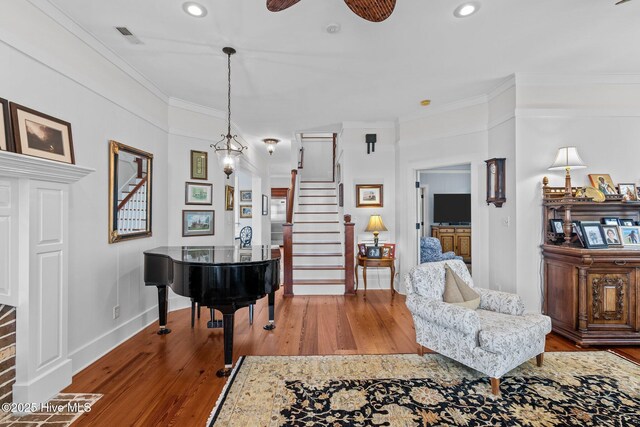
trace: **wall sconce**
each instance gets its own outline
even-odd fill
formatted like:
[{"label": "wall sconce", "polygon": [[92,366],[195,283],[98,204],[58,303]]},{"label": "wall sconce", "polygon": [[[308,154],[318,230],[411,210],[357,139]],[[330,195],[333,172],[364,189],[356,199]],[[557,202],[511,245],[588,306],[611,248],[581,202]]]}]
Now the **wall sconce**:
[{"label": "wall sconce", "polygon": [[262,141],[266,144],[269,155],[272,155],[275,150],[275,147],[278,142],[280,142],[280,140],[273,138],[267,138]]}]

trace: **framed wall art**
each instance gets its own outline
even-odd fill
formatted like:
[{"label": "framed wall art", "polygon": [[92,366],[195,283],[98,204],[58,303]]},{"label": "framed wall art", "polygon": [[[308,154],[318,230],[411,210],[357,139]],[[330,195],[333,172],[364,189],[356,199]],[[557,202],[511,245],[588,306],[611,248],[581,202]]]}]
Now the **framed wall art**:
[{"label": "framed wall art", "polygon": [[215,211],[211,210],[183,210],[183,220],[182,233],[183,237],[200,236],[214,235],[215,225]]},{"label": "framed wall art", "polygon": [[233,186],[227,185],[225,187],[225,209],[228,211],[233,211],[234,207],[234,194],[235,190]]},{"label": "framed wall art", "polygon": [[0,151],[13,151],[13,147],[11,135],[10,116],[9,104],[7,100],[0,98]]},{"label": "framed wall art", "polygon": [[252,218],[252,206],[246,205],[241,205],[240,208],[240,218]]},{"label": "framed wall art", "polygon": [[356,185],[356,207],[383,207],[383,184],[376,184],[374,185]]},{"label": "framed wall art", "polygon": [[190,155],[190,179],[207,180],[208,178],[208,153],[201,151],[191,150]]},{"label": "framed wall art", "polygon": [[269,205],[268,196],[266,195],[262,195],[262,215],[264,216],[268,215],[269,211]]},{"label": "framed wall art", "polygon": [[252,202],[252,191],[250,190],[241,190],[240,193],[240,200],[239,200],[241,203]]},{"label": "framed wall art", "polygon": [[14,148],[16,153],[72,164],[75,164],[71,127],[70,123],[17,104],[10,103]]},{"label": "framed wall art", "polygon": [[192,182],[185,182],[185,205],[212,205],[213,184],[208,184]]},{"label": "framed wall art", "polygon": [[616,190],[615,186],[609,174],[589,174],[588,176],[592,186],[599,190],[606,195],[613,195],[618,194]]},{"label": "framed wall art", "polygon": [[340,183],[339,186],[339,194],[338,201],[339,207],[343,207],[344,205],[344,187],[343,183]]}]

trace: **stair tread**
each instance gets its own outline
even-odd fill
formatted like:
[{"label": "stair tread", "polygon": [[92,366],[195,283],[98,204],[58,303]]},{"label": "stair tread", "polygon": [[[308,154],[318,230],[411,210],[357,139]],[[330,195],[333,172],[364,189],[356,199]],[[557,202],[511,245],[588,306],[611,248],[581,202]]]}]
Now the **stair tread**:
[{"label": "stair tread", "polygon": [[298,266],[293,266],[293,270],[344,270],[345,268],[344,266],[334,265],[300,265]]},{"label": "stair tread", "polygon": [[341,257],[345,254],[339,253],[311,253],[307,254],[303,253],[296,253],[291,255],[294,257]]},{"label": "stair tread", "polygon": [[303,279],[299,279],[297,280],[293,280],[293,285],[321,285],[328,284],[326,285],[344,284],[346,280],[342,279],[328,279],[324,280],[320,279],[313,279],[307,280]]}]

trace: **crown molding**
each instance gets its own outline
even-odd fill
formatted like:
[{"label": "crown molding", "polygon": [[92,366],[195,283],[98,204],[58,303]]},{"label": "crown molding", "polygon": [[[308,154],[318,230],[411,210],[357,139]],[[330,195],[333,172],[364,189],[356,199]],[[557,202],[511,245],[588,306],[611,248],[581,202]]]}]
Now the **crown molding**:
[{"label": "crown molding", "polygon": [[471,128],[463,130],[457,130],[450,132],[443,133],[435,135],[420,139],[412,139],[410,140],[406,138],[403,141],[402,139],[398,141],[398,145],[405,148],[408,147],[418,147],[423,144],[439,140],[470,135],[481,133],[486,133],[488,129],[487,125],[482,125],[475,128]]},{"label": "crown molding", "polygon": [[606,85],[640,85],[640,74],[629,73],[609,74],[555,74],[533,73],[516,73],[517,84],[523,86],[569,86],[593,84]]},{"label": "crown molding", "polygon": [[[185,100],[178,98],[172,97],[168,97],[168,105],[172,107],[178,108],[189,111],[225,120],[227,119],[227,112],[209,107],[198,104]],[[233,121],[232,120],[232,126],[237,127]]]},{"label": "crown molding", "polygon": [[426,110],[404,116],[398,119],[401,124],[407,122],[426,118],[452,111],[488,103],[488,96],[485,94],[484,94],[440,105],[433,106],[433,104]]},{"label": "crown molding", "polygon": [[516,86],[516,75],[512,74],[504,80],[491,90],[487,93],[488,102],[510,89]]},{"label": "crown molding", "polygon": [[518,118],[600,118],[636,118],[640,117],[640,109],[636,108],[621,108],[617,109],[601,108],[517,108],[515,112],[515,117]]},{"label": "crown molding", "polygon": [[152,94],[167,104],[169,97],[163,92],[153,83],[99,40],[95,36],[85,29],[62,10],[48,0],[26,0],[42,12],[99,54],[138,83]]}]

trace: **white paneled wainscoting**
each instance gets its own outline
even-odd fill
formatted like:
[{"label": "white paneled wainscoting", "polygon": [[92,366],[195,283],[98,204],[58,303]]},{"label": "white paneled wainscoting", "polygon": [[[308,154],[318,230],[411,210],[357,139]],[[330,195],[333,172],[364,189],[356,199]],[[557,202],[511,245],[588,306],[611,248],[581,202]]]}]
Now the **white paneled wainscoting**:
[{"label": "white paneled wainscoting", "polygon": [[72,382],[71,361],[68,356],[68,276],[69,186],[94,170],[87,168],[0,151],[0,303],[16,307],[16,380],[13,386],[13,401],[17,403],[36,403],[46,401]]}]

